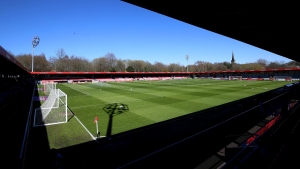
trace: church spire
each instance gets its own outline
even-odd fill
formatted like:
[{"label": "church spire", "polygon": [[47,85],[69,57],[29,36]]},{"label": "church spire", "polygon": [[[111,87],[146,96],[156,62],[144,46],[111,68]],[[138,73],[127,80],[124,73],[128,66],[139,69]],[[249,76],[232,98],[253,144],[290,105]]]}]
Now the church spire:
[{"label": "church spire", "polygon": [[232,50],[232,58],[231,63],[234,64],[235,63],[234,54]]}]

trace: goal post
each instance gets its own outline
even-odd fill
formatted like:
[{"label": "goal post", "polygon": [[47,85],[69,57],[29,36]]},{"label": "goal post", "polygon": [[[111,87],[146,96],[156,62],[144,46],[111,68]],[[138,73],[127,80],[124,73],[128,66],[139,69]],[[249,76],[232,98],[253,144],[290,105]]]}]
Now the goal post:
[{"label": "goal post", "polygon": [[292,77],[290,76],[275,76],[271,79],[273,79],[273,81],[291,81],[292,83]]},{"label": "goal post", "polygon": [[52,125],[62,123],[66,123],[68,120],[67,98],[67,96],[64,92],[59,89],[53,89],[46,100],[40,107],[35,109],[33,126],[35,127],[48,125]]},{"label": "goal post", "polygon": [[229,76],[228,80],[242,80],[242,76]]}]

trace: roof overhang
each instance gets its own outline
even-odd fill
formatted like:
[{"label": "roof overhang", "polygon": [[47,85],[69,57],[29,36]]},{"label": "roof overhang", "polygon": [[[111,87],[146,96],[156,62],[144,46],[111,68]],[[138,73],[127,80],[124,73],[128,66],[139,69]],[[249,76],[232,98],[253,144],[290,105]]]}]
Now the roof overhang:
[{"label": "roof overhang", "polygon": [[150,10],[190,24],[243,42],[265,50],[296,61],[300,61],[300,59],[296,57],[298,53],[299,26],[298,21],[300,15],[297,6],[296,2],[287,1],[283,2],[283,1],[264,3],[260,1],[239,2],[217,1],[219,2],[211,1],[202,2],[196,1],[162,1],[140,0],[122,0],[122,1]]},{"label": "roof overhang", "polygon": [[27,70],[11,55],[1,46],[0,47],[0,76],[1,74],[6,75],[27,75],[29,74]]}]

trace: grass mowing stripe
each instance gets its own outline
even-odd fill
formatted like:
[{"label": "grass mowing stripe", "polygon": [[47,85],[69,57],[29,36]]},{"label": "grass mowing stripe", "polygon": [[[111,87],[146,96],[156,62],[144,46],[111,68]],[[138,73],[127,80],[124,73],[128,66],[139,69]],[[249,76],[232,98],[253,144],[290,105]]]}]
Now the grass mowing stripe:
[{"label": "grass mowing stripe", "polygon": [[[281,83],[283,82],[245,81],[222,81],[212,80],[195,79],[191,80],[175,80],[153,81],[115,82],[101,83],[72,84],[56,85],[68,95],[68,104],[82,123],[92,133],[96,133],[95,125],[93,121],[96,115],[98,116],[99,129],[101,135],[105,135],[108,129],[109,123],[109,114],[103,108],[108,104],[116,102],[128,105],[129,109],[127,112],[114,116],[111,128],[111,134],[115,134],[134,129],[173,118],[229,102],[280,87],[290,82]],[[73,123],[68,123],[69,126],[64,125],[64,127],[72,127]],[[69,138],[72,134],[65,133]],[[69,143],[70,139],[65,141]]]}]

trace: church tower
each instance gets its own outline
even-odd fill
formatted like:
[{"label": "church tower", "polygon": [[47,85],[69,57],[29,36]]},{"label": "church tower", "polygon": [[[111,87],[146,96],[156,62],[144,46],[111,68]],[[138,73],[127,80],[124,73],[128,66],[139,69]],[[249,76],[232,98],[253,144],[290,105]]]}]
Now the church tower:
[{"label": "church tower", "polygon": [[235,64],[234,53],[232,52],[231,67],[232,66]]}]

